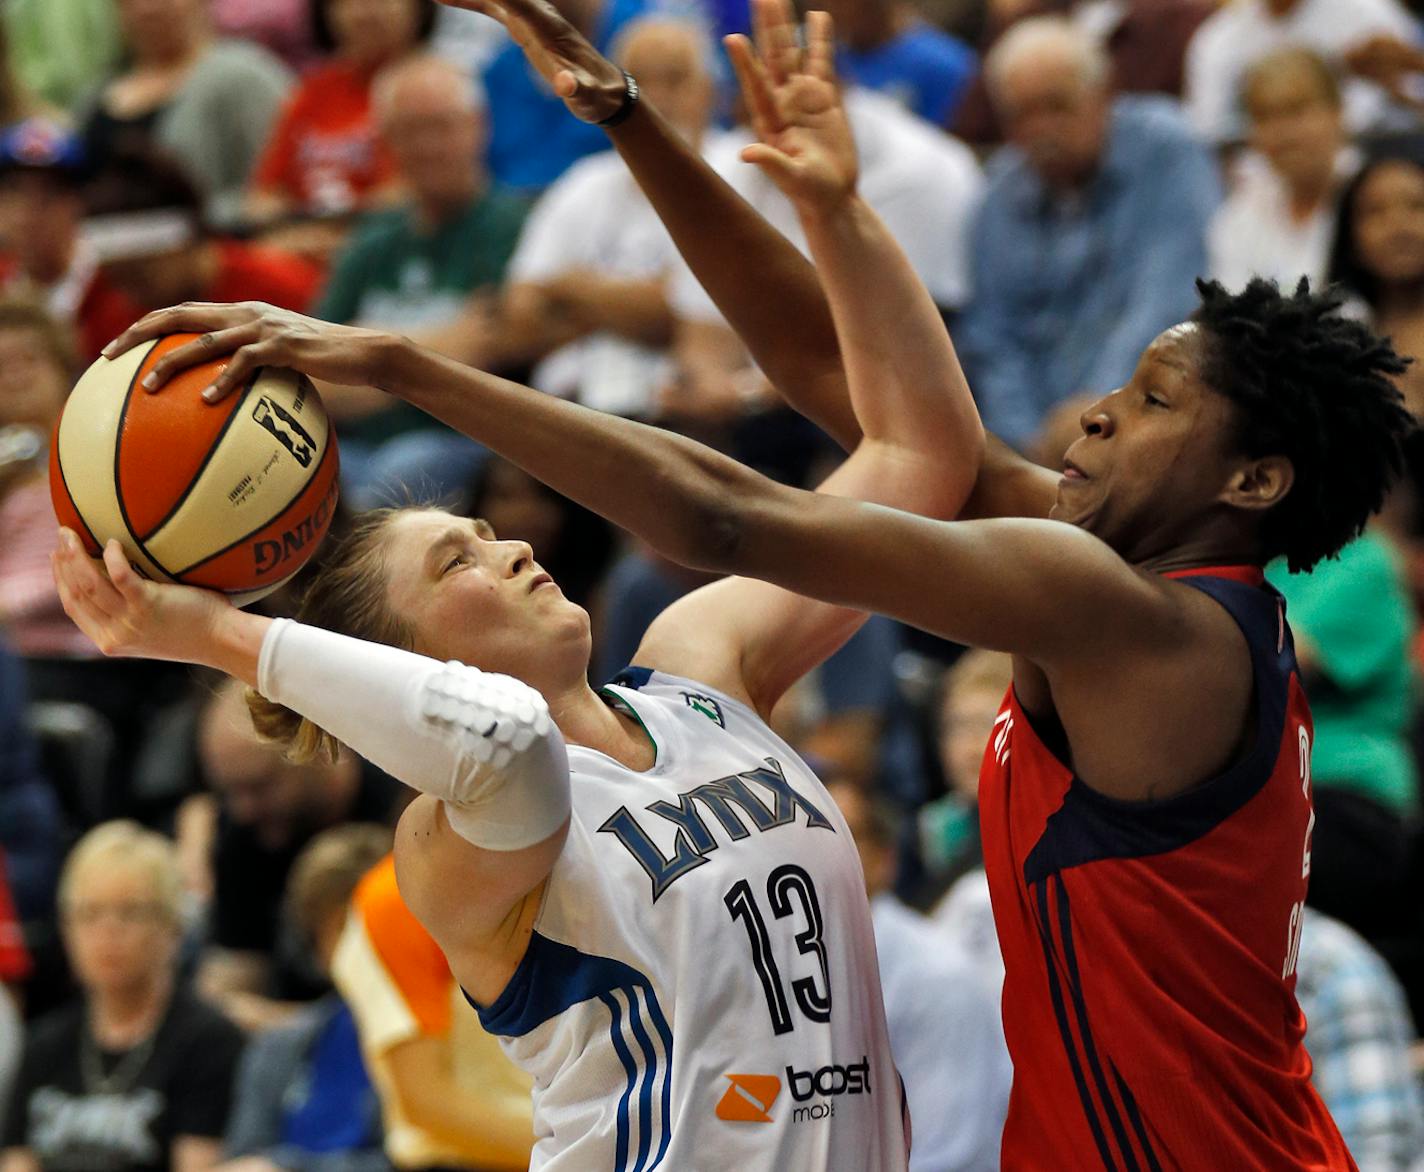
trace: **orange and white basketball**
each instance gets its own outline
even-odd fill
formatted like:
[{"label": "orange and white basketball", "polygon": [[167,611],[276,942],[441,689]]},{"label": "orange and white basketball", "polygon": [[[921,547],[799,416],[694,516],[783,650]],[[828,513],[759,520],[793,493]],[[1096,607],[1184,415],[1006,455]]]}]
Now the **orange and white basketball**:
[{"label": "orange and white basketball", "polygon": [[221,591],[239,606],[254,601],[279,587],[301,568],[319,545],[330,523],[338,492],[337,440],[311,381],[291,370],[263,368],[218,405],[205,404],[200,395],[222,369],[222,362],[202,364],[175,375],[157,394],[148,394],[139,384],[159,357],[191,340],[194,335],[172,335],[138,346],[111,361],[102,357],[77,381],[57,425],[50,453],[51,492],[59,522],[74,529],[95,557],[109,538],[118,538],[136,569],[153,580],[179,582]]}]

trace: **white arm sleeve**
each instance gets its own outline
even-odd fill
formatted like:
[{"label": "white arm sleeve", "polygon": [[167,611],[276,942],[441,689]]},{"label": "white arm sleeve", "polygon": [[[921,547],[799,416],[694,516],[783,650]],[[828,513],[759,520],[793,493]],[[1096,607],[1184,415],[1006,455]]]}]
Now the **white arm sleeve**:
[{"label": "white arm sleeve", "polygon": [[570,814],[569,774],[565,745],[540,693],[518,680],[454,662],[446,664],[406,651],[282,619],[274,621],[263,641],[258,666],[258,690],[270,700],[297,711],[374,764],[414,788],[445,801],[450,825],[476,846],[497,851],[520,850],[549,838]]}]

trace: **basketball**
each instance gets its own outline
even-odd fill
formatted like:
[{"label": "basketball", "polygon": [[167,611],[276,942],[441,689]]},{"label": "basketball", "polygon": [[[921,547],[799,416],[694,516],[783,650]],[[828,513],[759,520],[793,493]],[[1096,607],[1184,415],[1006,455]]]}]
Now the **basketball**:
[{"label": "basketball", "polygon": [[219,404],[206,404],[200,395],[222,369],[221,361],[186,368],[152,395],[139,384],[160,357],[196,336],[176,333],[139,346],[112,360],[100,357],[77,382],[56,425],[50,455],[50,487],[57,519],[79,535],[90,555],[99,556],[108,538],[118,539],[136,570],[154,580],[176,582],[221,591],[237,606],[253,602],[281,586],[305,564],[327,532],[338,493],[337,443],[316,390],[306,377],[285,369],[263,368]]}]

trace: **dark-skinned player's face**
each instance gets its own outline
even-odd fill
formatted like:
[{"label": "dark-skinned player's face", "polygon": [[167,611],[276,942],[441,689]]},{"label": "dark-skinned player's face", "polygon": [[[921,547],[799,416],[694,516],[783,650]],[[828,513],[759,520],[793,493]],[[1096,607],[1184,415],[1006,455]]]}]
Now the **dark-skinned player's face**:
[{"label": "dark-skinned player's face", "polygon": [[1202,380],[1203,339],[1198,326],[1186,323],[1163,333],[1146,349],[1128,383],[1087,407],[1081,418],[1083,434],[1064,454],[1064,471],[1051,517],[1076,525],[1100,537],[1130,561],[1138,562],[1167,553],[1197,536],[1212,513],[1225,508],[1221,496],[1244,461],[1234,448],[1234,406]]}]

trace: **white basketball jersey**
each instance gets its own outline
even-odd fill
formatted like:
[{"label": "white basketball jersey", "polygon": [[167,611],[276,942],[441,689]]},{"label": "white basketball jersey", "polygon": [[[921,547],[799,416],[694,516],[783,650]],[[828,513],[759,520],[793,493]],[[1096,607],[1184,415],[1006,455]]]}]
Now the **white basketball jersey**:
[{"label": "white basketball jersey", "polygon": [[607,694],[644,725],[656,747],[656,764],[640,774],[593,750],[570,746],[573,810],[568,840],[552,873],[527,954],[500,999],[479,1013],[484,1025],[532,1077],[536,1144],[532,1167],[543,1172],[772,1172],[898,1172],[907,1166],[902,1092],[888,1042],[869,907],[856,848],[834,803],[810,769],[748,707],[700,684],[631,668]]}]

